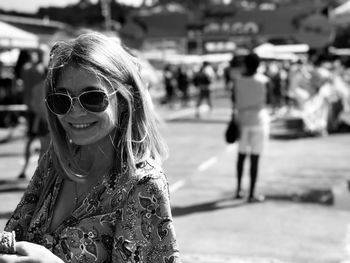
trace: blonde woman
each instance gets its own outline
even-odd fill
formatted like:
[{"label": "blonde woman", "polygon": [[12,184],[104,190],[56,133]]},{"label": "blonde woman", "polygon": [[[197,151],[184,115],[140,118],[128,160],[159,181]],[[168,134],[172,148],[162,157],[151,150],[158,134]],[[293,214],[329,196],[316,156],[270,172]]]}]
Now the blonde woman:
[{"label": "blonde woman", "polygon": [[117,42],[99,33],[86,33],[73,40],[58,43],[52,48],[46,84],[46,100],[48,122],[52,139],[49,150],[41,159],[34,175],[22,199],[5,227],[6,231],[16,231],[16,255],[0,255],[0,262],[15,262],[22,259],[28,262],[179,262],[179,258],[169,201],[168,185],[160,163],[166,156],[166,148],[156,126],[157,122],[152,107],[148,92],[140,76],[139,64],[135,58]]}]

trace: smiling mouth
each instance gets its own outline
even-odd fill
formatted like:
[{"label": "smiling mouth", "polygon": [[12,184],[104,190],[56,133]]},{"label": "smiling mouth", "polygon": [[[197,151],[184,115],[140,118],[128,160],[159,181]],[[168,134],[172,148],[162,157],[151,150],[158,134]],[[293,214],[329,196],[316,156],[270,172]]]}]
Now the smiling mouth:
[{"label": "smiling mouth", "polygon": [[95,123],[70,123],[70,126],[76,129],[85,129],[90,127]]}]

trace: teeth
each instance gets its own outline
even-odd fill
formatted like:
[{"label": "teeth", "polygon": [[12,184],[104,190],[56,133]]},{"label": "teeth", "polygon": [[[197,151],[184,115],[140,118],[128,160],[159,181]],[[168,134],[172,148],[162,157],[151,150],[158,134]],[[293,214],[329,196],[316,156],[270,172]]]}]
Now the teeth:
[{"label": "teeth", "polygon": [[73,124],[74,123],[70,124],[75,128],[79,129],[83,129],[88,127],[91,126],[91,123],[87,123]]}]

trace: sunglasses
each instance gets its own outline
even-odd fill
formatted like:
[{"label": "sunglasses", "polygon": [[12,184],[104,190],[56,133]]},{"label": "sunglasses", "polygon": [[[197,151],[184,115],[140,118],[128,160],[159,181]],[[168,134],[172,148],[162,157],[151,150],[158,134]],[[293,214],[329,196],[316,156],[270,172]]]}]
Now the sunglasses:
[{"label": "sunglasses", "polygon": [[71,109],[73,105],[73,100],[77,99],[81,106],[87,111],[93,113],[97,113],[102,112],[108,107],[109,103],[109,98],[117,92],[116,90],[109,94],[101,90],[95,90],[91,91],[82,92],[79,96],[73,97],[66,93],[53,93],[48,95],[45,100],[47,106],[51,112],[57,115],[64,115],[68,113]]}]

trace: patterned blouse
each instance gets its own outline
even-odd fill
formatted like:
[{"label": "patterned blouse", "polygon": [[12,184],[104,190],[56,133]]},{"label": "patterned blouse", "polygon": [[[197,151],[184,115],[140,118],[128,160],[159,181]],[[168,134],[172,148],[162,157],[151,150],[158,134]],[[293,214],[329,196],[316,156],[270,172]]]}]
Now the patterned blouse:
[{"label": "patterned blouse", "polygon": [[180,262],[171,213],[169,199],[168,185],[165,176],[160,168],[151,160],[139,164],[135,173],[131,175],[129,172],[113,173],[106,175],[87,195],[74,211],[53,231],[49,230],[52,219],[54,208],[63,180],[54,166],[50,150],[41,160],[20,202],[6,225],[5,230],[9,231],[16,230],[16,241],[28,241],[42,245],[51,251],[65,262],[95,262],[104,263],[108,262],[119,263],[125,262],[162,263]]}]

